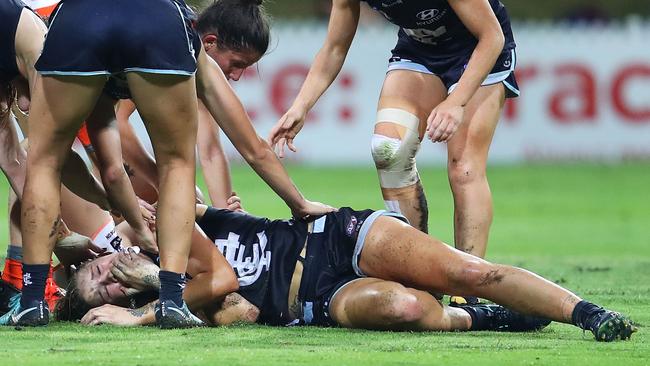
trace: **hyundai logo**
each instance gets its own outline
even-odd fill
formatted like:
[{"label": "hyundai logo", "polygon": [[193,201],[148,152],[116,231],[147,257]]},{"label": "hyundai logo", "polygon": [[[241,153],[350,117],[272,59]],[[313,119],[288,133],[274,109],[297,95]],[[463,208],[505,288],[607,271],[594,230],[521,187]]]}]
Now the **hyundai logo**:
[{"label": "hyundai logo", "polygon": [[425,21],[433,18],[437,16],[440,12],[438,9],[428,9],[420,12],[416,14],[416,17],[421,20]]}]

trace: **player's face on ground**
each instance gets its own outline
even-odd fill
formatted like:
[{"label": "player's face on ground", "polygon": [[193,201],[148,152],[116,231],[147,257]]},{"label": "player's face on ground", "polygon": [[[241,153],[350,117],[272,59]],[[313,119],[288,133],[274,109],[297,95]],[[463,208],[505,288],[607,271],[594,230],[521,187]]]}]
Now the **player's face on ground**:
[{"label": "player's face on ground", "polygon": [[127,287],[122,284],[112,275],[111,270],[113,266],[113,262],[117,259],[117,253],[113,253],[99,258],[85,265],[78,273],[78,286],[81,297],[91,306],[99,306],[105,304],[123,305],[128,304]]},{"label": "player's face on ground", "polygon": [[235,51],[217,46],[209,48],[206,52],[211,58],[215,60],[224,73],[228,80],[238,81],[245,70],[259,60],[261,56],[257,51],[250,49],[238,51]]}]

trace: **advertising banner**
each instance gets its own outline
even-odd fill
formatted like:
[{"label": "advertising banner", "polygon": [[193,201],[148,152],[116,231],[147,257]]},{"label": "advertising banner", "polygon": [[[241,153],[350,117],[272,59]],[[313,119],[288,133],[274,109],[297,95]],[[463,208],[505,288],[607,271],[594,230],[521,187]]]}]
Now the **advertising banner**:
[{"label": "advertising banner", "polygon": [[[611,161],[650,158],[650,24],[629,22],[621,25],[589,27],[514,24],[517,46],[517,77],[521,90],[521,97],[507,102],[490,150],[490,162],[495,163],[578,160]],[[365,27],[359,29],[341,73],[310,114],[304,129],[295,141],[299,154],[289,154],[292,161],[313,164],[372,164],[369,148],[375,118],[377,101],[385,73],[390,52],[396,41],[396,28],[388,27]],[[244,104],[260,135],[266,137],[271,128],[292,103],[326,34],[325,24],[280,24],[275,26],[270,50],[260,63],[248,69],[240,80],[231,83]],[[418,157],[418,164],[444,163],[446,159],[446,145],[424,141]],[[227,151],[234,160],[241,158],[223,136]],[[139,126],[139,134],[145,133]]]}]

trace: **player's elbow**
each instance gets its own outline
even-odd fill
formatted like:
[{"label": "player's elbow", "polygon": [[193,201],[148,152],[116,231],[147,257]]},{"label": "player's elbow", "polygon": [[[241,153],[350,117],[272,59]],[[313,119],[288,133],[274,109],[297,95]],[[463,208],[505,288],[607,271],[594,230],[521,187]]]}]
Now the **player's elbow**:
[{"label": "player's elbow", "polygon": [[258,138],[258,142],[254,144],[241,153],[243,158],[253,167],[259,165],[263,164],[263,162],[267,161],[272,154],[272,152],[267,144],[262,140]]},{"label": "player's elbow", "polygon": [[493,49],[499,53],[502,51],[505,44],[505,37],[501,28],[499,27],[498,27],[489,33],[490,35],[489,39]]},{"label": "player's elbow", "polygon": [[217,299],[222,298],[226,295],[233,292],[237,291],[239,288],[239,284],[233,270],[229,267],[228,268],[224,267],[211,273],[210,283],[211,299]]}]

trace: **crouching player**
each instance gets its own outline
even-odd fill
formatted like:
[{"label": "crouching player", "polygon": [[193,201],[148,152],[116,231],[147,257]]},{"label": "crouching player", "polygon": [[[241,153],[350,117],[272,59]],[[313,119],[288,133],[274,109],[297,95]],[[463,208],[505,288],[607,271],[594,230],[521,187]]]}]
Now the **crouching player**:
[{"label": "crouching player", "polygon": [[[326,215],[311,223],[294,220],[270,220],[227,210],[219,210],[198,205],[197,222],[214,243],[213,252],[221,251],[233,268],[239,281],[239,294],[203,307],[211,311],[201,314],[212,323],[221,324],[244,320],[273,325],[304,324],[385,330],[530,330],[542,328],[551,320],[571,324],[592,332],[598,341],[628,340],[635,329],[630,320],[618,313],[585,301],[567,290],[528,271],[506,265],[494,264],[457,250],[409,226],[403,217],[384,211],[342,209]],[[143,284],[142,277],[156,278],[154,265],[144,266],[142,257],[125,254],[114,254],[87,264],[74,281],[76,299],[68,298],[68,307],[81,303],[87,308],[104,304],[87,312],[81,322],[88,324],[104,323],[130,325],[154,323],[151,305],[129,310],[129,293],[157,289],[157,284]],[[501,305],[469,305],[448,307],[436,300],[429,292],[480,296]],[[85,312],[68,310],[79,318]]]}]

